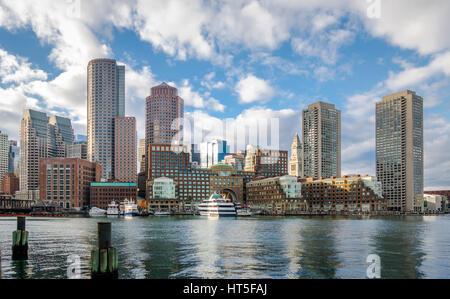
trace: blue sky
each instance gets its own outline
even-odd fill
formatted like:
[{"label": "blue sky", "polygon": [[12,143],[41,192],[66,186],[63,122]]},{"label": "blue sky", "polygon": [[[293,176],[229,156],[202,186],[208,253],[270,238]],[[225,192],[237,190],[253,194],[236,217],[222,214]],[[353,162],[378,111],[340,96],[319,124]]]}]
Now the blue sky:
[{"label": "blue sky", "polygon": [[450,3],[446,1],[320,0],[313,1],[295,0],[178,1],[52,0],[35,2],[24,0],[12,1],[0,0],[0,116],[4,120],[0,127],[14,139],[18,139],[20,118],[25,107],[70,117],[77,134],[86,133],[86,65],[91,58],[110,57],[126,65],[126,84],[127,114],[138,118],[138,136],[144,137],[144,106],[151,87],[164,81],[175,85],[185,101],[186,117],[200,125],[206,138],[221,137],[216,128],[226,120],[238,129],[258,119],[271,118],[280,119],[279,143],[281,148],[288,149],[295,134],[301,130],[301,109],[318,100],[334,103],[342,112],[343,173],[375,174],[375,143],[374,104],[384,95],[406,89],[412,89],[425,98],[425,181],[428,188],[448,188],[450,179],[450,100],[450,38],[446,30],[450,25],[446,12],[450,11]]}]

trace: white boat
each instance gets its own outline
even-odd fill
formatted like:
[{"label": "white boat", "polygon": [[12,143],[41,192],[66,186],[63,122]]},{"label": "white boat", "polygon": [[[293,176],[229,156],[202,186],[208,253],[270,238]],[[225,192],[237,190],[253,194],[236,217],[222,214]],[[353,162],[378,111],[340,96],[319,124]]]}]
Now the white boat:
[{"label": "white boat", "polygon": [[250,207],[244,206],[242,206],[238,204],[239,205],[236,205],[237,216],[242,217],[248,217],[253,216],[253,212],[252,212]]},{"label": "white boat", "polygon": [[120,212],[118,204],[114,201],[112,201],[108,206],[107,211],[107,215],[110,216],[119,216],[120,214]]},{"label": "white boat", "polygon": [[92,217],[101,217],[106,215],[107,211],[102,209],[100,209],[96,207],[92,207],[89,212],[89,215]]},{"label": "white boat", "polygon": [[155,211],[154,216],[160,216],[158,217],[165,216],[171,216],[171,213],[168,211],[163,211],[159,210],[161,211]]},{"label": "white boat", "polygon": [[199,210],[201,216],[224,217],[236,217],[237,215],[235,206],[233,202],[223,197],[216,193],[214,193],[210,198],[205,200],[198,206]]},{"label": "white boat", "polygon": [[137,216],[139,212],[138,209],[137,204],[132,200],[125,199],[123,202],[123,215],[126,216]]}]

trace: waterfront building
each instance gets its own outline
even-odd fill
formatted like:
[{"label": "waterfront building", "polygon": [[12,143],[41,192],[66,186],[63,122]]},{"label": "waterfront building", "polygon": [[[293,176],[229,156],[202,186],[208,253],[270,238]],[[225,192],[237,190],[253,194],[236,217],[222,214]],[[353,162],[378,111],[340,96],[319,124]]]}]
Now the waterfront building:
[{"label": "waterfront building", "polygon": [[[170,86],[166,83],[162,83],[161,85],[151,88],[151,95],[146,98],[146,151],[146,157],[148,157],[148,149],[150,144],[170,144],[175,140],[179,142],[183,140],[182,136],[183,128],[182,123],[174,123],[175,120],[181,120],[184,116],[184,100],[178,96],[178,90],[175,88]],[[148,171],[148,158],[146,158],[145,170]]]},{"label": "waterfront building", "polygon": [[302,177],[309,178],[318,178],[322,177],[326,178],[333,177],[341,177],[341,112],[335,108],[333,104],[320,102],[309,105],[307,109],[303,111],[302,123],[303,131],[303,173]]},{"label": "waterfront building", "polygon": [[116,181],[137,183],[137,142],[136,119],[133,117],[117,117],[115,120],[115,150],[114,167],[115,173],[114,177]]},{"label": "waterfront building", "polygon": [[170,211],[173,209],[171,208],[179,209],[179,205],[177,204],[176,195],[176,185],[173,179],[164,177],[156,179],[149,183],[149,192],[152,192],[152,203],[147,206],[151,209],[159,210],[164,209]]},{"label": "waterfront building", "polygon": [[73,144],[68,146],[68,151],[67,158],[76,158],[80,159],[87,160],[87,142],[82,141],[78,141]]},{"label": "waterfront building", "polygon": [[9,173],[13,173],[17,172],[19,167],[20,149],[18,146],[17,141],[13,140],[9,140],[9,150],[8,167],[8,171]]},{"label": "waterfront building", "polygon": [[217,164],[222,161],[229,152],[229,146],[227,146],[227,141],[223,140],[213,140],[213,141],[201,143],[200,146],[200,167],[205,169]]},{"label": "waterfront building", "polygon": [[446,196],[437,194],[424,194],[423,200],[424,204],[424,212],[429,213],[443,213],[447,212],[448,206],[448,200]]},{"label": "waterfront building", "polygon": [[[0,131],[0,181],[2,180],[4,175],[8,172],[9,164],[10,144],[8,139],[8,135]],[[3,190],[4,189],[0,189],[0,194]]]},{"label": "waterfront building", "polygon": [[106,210],[109,204],[113,201],[117,203],[121,203],[125,199],[136,201],[137,199],[137,187],[136,183],[109,182],[94,182],[90,184],[90,207],[95,207]]},{"label": "waterfront building", "polygon": [[450,190],[437,190],[433,191],[424,191],[424,194],[441,195],[445,196],[449,201],[450,199]]},{"label": "waterfront building", "polygon": [[393,94],[384,96],[381,102],[376,103],[376,170],[378,180],[382,183],[383,195],[387,202],[388,209],[395,211],[410,212],[414,210],[414,201],[423,198],[424,178],[424,151],[423,128],[423,98],[419,96],[413,91],[407,90]]},{"label": "waterfront building", "polygon": [[252,209],[270,213],[281,214],[287,212],[292,212],[307,211],[307,206],[305,201],[302,197],[301,190],[301,183],[298,181],[296,176],[281,176],[283,177],[278,177],[262,179],[257,179],[246,184],[247,190],[247,203]]},{"label": "waterfront building", "polygon": [[311,211],[338,212],[365,212],[382,211],[386,210],[386,202],[382,195],[381,183],[374,177],[370,176],[362,176],[358,175],[352,176],[344,176],[341,178],[332,177],[327,179],[316,179],[310,178],[301,180],[302,184],[302,193],[303,197],[307,202]]},{"label": "waterfront building", "polygon": [[19,183],[20,185],[19,178],[18,178],[12,173],[7,173],[3,175],[3,178],[1,182],[1,191],[3,194],[10,195],[15,195],[16,192],[19,191]]},{"label": "waterfront building", "polygon": [[245,202],[244,193],[244,177],[240,172],[235,170],[231,165],[225,164],[217,164],[209,168],[212,172],[209,183],[210,189],[210,194],[216,193],[221,195],[233,202],[237,202],[242,204]]},{"label": "waterfront building", "polygon": [[294,140],[291,147],[291,158],[289,164],[289,174],[290,176],[301,177],[303,173],[302,172],[302,166],[303,162],[302,155],[302,146],[298,133],[294,138]]},{"label": "waterfront building", "polygon": [[85,160],[74,158],[46,158],[40,160],[39,168],[40,198],[41,201],[51,201],[57,203],[62,209],[75,209],[79,210],[88,205],[90,197],[90,183],[101,180],[102,174],[101,166],[97,163],[93,163]]},{"label": "waterfront building", "polygon": [[94,59],[89,62],[87,73],[87,109],[88,161],[99,163],[102,167],[103,179],[108,180],[114,178],[114,149],[115,145],[114,140],[115,135],[114,130],[115,118],[125,116],[125,66],[119,66],[114,59]]},{"label": "waterfront building", "polygon": [[271,150],[263,149],[256,147],[252,145],[248,145],[246,153],[244,171],[250,172],[254,172],[256,177],[263,177],[268,178],[273,177],[284,176],[288,174],[288,151]]},{"label": "waterfront building", "polygon": [[43,158],[48,158],[57,157],[63,155],[67,147],[73,140],[73,131],[71,127],[71,120],[60,117],[48,117],[46,113],[35,111],[30,109],[26,109],[21,120],[20,137],[20,194],[18,194],[20,199],[39,200],[39,160]]}]

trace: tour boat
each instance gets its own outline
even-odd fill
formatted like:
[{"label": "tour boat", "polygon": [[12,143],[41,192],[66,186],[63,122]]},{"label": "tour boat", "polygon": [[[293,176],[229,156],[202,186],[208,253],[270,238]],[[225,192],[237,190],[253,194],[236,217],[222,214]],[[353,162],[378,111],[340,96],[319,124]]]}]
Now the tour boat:
[{"label": "tour boat", "polygon": [[233,202],[223,197],[216,193],[214,193],[210,198],[205,200],[198,206],[199,210],[201,216],[224,217],[234,217],[237,215],[235,206]]},{"label": "tour boat", "polygon": [[129,200],[125,199],[123,202],[123,215],[126,216],[137,216],[139,212],[137,206],[137,205],[133,200]]},{"label": "tour boat", "polygon": [[101,217],[106,215],[107,211],[102,209],[100,209],[96,207],[92,207],[89,212],[89,215],[92,217]]},{"label": "tour boat", "polygon": [[110,216],[119,216],[120,214],[119,208],[118,204],[114,201],[112,201],[108,206],[107,211],[107,215]]}]

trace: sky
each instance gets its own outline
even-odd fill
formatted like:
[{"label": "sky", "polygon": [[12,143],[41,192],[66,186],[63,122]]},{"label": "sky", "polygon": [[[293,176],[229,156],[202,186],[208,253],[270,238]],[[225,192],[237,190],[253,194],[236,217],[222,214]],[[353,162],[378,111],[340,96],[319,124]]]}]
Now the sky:
[{"label": "sky", "polygon": [[94,58],[104,57],[113,58],[126,67],[126,115],[137,117],[138,135],[142,139],[145,134],[145,98],[149,96],[151,87],[166,81],[177,88],[185,103],[185,117],[201,129],[204,138],[220,137],[225,123],[237,131],[260,120],[273,119],[279,121],[279,148],[288,150],[296,133],[301,133],[301,111],[314,102],[321,101],[332,103],[342,111],[342,174],[375,174],[375,104],[382,96],[407,89],[414,90],[424,98],[425,170],[425,185],[427,189],[450,188],[450,35],[449,0],[314,0],[279,0],[275,1],[255,0],[208,1],[194,0],[39,0],[0,0],[0,130],[9,134],[10,139],[18,139],[23,109],[30,108],[71,118],[76,134],[86,134],[86,71],[88,62]]}]

